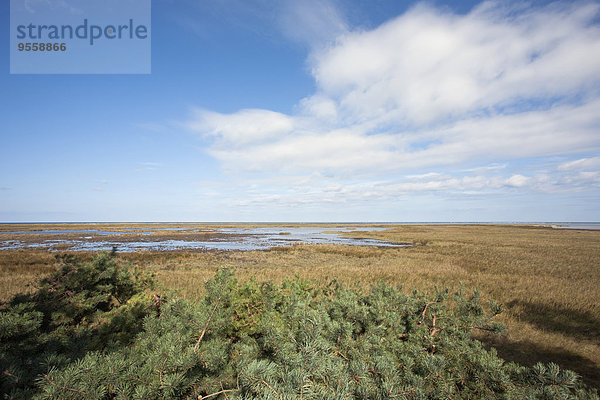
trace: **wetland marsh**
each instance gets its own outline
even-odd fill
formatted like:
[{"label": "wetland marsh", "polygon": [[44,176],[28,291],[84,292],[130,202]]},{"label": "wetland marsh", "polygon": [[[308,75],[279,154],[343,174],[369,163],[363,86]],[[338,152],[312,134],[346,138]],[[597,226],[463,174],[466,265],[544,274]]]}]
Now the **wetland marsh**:
[{"label": "wetland marsh", "polygon": [[39,229],[6,231],[0,230],[0,250],[28,248],[43,248],[53,251],[61,250],[78,251],[98,251],[115,249],[120,252],[131,252],[141,250],[161,251],[184,250],[261,250],[297,244],[338,244],[367,246],[406,247],[412,244],[385,241],[371,238],[351,237],[343,237],[342,233],[381,231],[387,229],[383,227],[346,226],[330,227],[308,226],[294,226],[216,227],[212,228],[197,226],[175,227],[150,227],[127,228],[116,226],[109,229]]},{"label": "wetland marsh", "polygon": [[[334,278],[348,284],[366,287],[380,280],[403,287],[408,293],[414,290],[433,292],[434,285],[454,291],[478,289],[484,299],[493,299],[505,305],[500,319],[507,327],[506,335],[498,339],[483,334],[477,338],[496,348],[503,358],[530,365],[538,361],[553,361],[580,374],[586,382],[598,388],[600,382],[600,230],[559,229],[530,225],[411,225],[359,226],[368,230],[351,230],[340,224],[322,224],[311,226],[320,232],[335,232],[340,238],[379,241],[383,243],[411,244],[407,247],[383,246],[361,246],[328,243],[312,244],[305,241],[266,250],[195,250],[161,251],[140,250],[116,254],[120,260],[155,274],[160,286],[157,291],[164,293],[175,291],[186,298],[199,299],[204,293],[204,282],[211,278],[219,266],[231,267],[239,280],[280,281],[295,275],[325,283]],[[2,232],[24,232],[7,239],[8,233],[1,234],[4,240],[36,241],[34,230],[90,230],[118,232],[115,236],[90,235],[103,242],[109,237],[138,241],[142,238],[157,240],[188,240],[194,236],[199,241],[221,235],[241,235],[249,228],[259,228],[280,239],[293,237],[293,228],[303,225],[179,224],[67,224],[63,225],[0,225]],[[50,252],[45,248],[28,247],[0,250],[0,300],[5,301],[16,293],[31,290],[30,284],[57,267],[56,252]],[[78,251],[75,255],[90,259],[95,252]],[[76,236],[90,233],[64,233],[70,241]]]}]

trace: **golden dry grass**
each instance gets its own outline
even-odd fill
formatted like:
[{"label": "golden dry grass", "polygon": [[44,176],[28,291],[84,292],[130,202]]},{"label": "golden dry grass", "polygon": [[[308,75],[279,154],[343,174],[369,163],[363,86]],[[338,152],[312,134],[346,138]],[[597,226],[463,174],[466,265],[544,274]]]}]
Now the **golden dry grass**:
[{"label": "golden dry grass", "polygon": [[0,251],[0,301],[5,301],[9,299],[17,293],[27,292],[31,290],[31,284],[36,282],[42,276],[52,271],[55,267],[55,256],[45,251],[23,250],[15,250],[13,251]]},{"label": "golden dry grass", "polygon": [[[497,347],[501,356],[526,364],[554,361],[581,374],[588,383],[600,387],[600,256],[600,231],[560,230],[531,226],[490,225],[466,226],[400,225],[383,232],[356,232],[349,235],[420,244],[411,248],[386,248],[328,245],[301,245],[268,251],[232,252],[181,252],[161,253],[141,252],[120,254],[119,258],[155,273],[164,290],[174,289],[187,298],[197,298],[203,294],[204,283],[220,265],[235,269],[237,278],[279,281],[294,275],[319,281],[327,281],[335,277],[344,282],[366,286],[379,280],[401,285],[407,290],[431,291],[435,285],[457,291],[462,285],[467,290],[479,289],[484,298],[494,299],[504,304],[505,310],[500,319],[508,328],[508,334],[500,339],[480,337],[484,341]],[[52,268],[55,262],[53,256],[43,251],[0,251],[0,277],[1,299],[6,299],[18,291],[26,289],[26,284]]]}]

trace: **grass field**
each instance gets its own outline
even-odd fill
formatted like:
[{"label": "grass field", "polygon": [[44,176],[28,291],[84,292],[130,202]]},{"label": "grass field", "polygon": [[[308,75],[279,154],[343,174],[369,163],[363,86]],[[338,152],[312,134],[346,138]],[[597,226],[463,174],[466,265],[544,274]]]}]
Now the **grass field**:
[{"label": "grass field", "polygon": [[[467,290],[479,289],[483,297],[503,302],[505,310],[500,319],[507,327],[507,334],[502,338],[479,337],[485,342],[496,347],[503,358],[529,365],[539,361],[553,361],[582,375],[587,383],[600,389],[600,231],[556,230],[547,227],[504,225],[396,225],[383,232],[357,232],[350,235],[417,244],[410,248],[387,248],[329,245],[301,245],[264,251],[235,252],[176,252],[162,253],[142,252],[118,254],[119,258],[136,266],[154,272],[163,292],[175,290],[185,297],[196,298],[204,292],[203,284],[219,266],[231,266],[239,280],[251,279],[280,281],[293,275],[326,282],[334,278],[347,283],[365,286],[378,280],[400,285],[406,290],[433,291],[434,285],[455,291],[463,287]],[[6,300],[16,293],[28,290],[28,285],[57,266],[53,253],[31,249],[19,250],[0,251],[0,300]]]}]

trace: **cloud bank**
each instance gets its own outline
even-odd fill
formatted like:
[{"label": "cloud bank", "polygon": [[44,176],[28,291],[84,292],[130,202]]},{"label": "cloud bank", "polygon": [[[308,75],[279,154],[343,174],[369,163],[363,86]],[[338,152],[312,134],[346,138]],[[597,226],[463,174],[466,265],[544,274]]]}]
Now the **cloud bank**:
[{"label": "cloud bank", "polygon": [[[268,177],[273,185],[290,189],[290,184],[276,183],[279,175],[311,177],[309,184],[324,200],[332,193],[344,194],[346,199],[370,193],[385,197],[425,191],[535,190],[550,191],[566,187],[573,189],[598,188],[600,164],[597,156],[600,144],[600,29],[597,23],[600,7],[596,2],[561,2],[542,7],[529,7],[501,2],[484,2],[464,16],[422,4],[372,30],[351,30],[340,19],[340,14],[327,5],[323,17],[331,16],[337,37],[326,46],[320,41],[308,58],[317,89],[313,95],[299,101],[295,114],[287,115],[273,110],[249,109],[227,114],[196,108],[185,125],[209,142],[208,152],[222,163],[225,169],[239,174],[260,172]],[[491,163],[504,163],[505,168],[485,169]],[[308,199],[312,197],[292,192],[291,197]],[[317,32],[327,23],[319,18]],[[339,185],[338,190],[326,191],[332,185]],[[425,178],[414,179],[415,174],[425,174]]]}]

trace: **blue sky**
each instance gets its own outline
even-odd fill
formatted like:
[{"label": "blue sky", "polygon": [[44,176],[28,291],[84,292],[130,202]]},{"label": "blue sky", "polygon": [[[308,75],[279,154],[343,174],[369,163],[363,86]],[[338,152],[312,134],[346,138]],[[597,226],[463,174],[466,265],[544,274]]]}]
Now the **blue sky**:
[{"label": "blue sky", "polygon": [[448,2],[369,1],[152,0],[152,73],[148,75],[9,75],[9,2],[0,3],[3,18],[0,85],[0,222],[125,221],[600,221],[600,2]]}]

